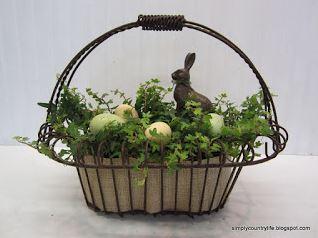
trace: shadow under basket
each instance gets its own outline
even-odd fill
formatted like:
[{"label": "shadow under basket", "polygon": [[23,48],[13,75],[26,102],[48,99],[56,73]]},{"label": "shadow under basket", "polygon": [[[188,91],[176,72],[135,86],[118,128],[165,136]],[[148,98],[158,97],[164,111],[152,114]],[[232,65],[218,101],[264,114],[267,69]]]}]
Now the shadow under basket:
[{"label": "shadow under basket", "polygon": [[[169,174],[167,168],[149,168],[146,179],[142,171],[135,171],[130,168],[111,168],[107,169],[103,168],[99,169],[93,168],[78,168],[78,172],[86,201],[89,206],[99,211],[103,211],[107,213],[116,213],[139,212],[152,214],[172,212],[173,213],[191,213],[198,214],[209,213],[223,207],[226,198],[230,188],[230,180],[232,168],[183,168],[178,171]],[[103,159],[103,165],[123,166],[121,158],[115,159]],[[93,156],[86,156],[84,159],[85,163],[94,164]],[[219,157],[213,157],[210,161],[217,164]],[[201,165],[206,164],[208,160],[202,160]],[[128,163],[133,163],[135,159],[130,158]],[[182,163],[191,165],[191,161],[186,161]],[[199,161],[194,161],[193,166],[197,165]]]},{"label": "shadow under basket", "polygon": [[[188,21],[181,15],[174,16],[164,15],[140,15],[137,21],[120,26],[105,33],[88,44],[76,54],[63,71],[56,84],[49,102],[46,122],[40,126],[38,137],[38,141],[48,146],[54,160],[65,165],[76,167],[87,204],[96,211],[102,211],[106,213],[117,213],[121,215],[125,213],[164,214],[168,213],[194,215],[208,214],[223,207],[232,190],[243,167],[259,164],[275,158],[285,147],[288,140],[288,132],[278,124],[277,115],[272,96],[264,80],[252,62],[243,51],[228,39],[216,31],[198,23]],[[219,156],[203,160],[201,152],[194,158],[178,163],[179,170],[170,175],[164,160],[165,151],[161,144],[161,161],[157,164],[148,162],[142,165],[140,172],[133,169],[134,159],[130,158],[123,145],[121,154],[122,158],[112,159],[103,158],[98,151],[94,151],[93,156],[75,156],[65,159],[56,152],[55,146],[62,138],[48,121],[54,108],[58,104],[64,86],[68,87],[80,65],[92,51],[109,38],[121,32],[140,27],[146,31],[181,31],[183,27],[204,33],[224,43],[240,56],[249,67],[257,78],[262,90],[264,107],[269,115],[267,119],[273,133],[265,138],[263,157],[256,157],[253,147],[247,144],[241,146],[239,155],[235,158],[229,158],[225,152],[223,141],[215,140],[221,150]],[[151,153],[147,152],[147,144],[145,150],[145,158],[151,158]],[[148,170],[146,178],[142,170],[144,169]],[[144,183],[140,183],[144,178]]]}]

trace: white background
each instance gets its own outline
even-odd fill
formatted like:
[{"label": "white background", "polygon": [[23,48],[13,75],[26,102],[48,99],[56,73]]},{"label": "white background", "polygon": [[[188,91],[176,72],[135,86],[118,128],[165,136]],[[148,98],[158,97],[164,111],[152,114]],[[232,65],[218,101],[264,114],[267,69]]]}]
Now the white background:
[{"label": "white background", "polygon": [[[238,0],[234,1],[190,0],[127,1],[119,0],[108,1],[104,0],[0,0],[0,144],[9,145],[17,144],[10,138],[15,135],[25,135],[35,139],[38,128],[45,118],[45,111],[35,104],[40,101],[47,101],[55,84],[55,74],[62,71],[71,58],[90,41],[105,32],[119,25],[136,20],[139,14],[184,14],[187,19],[204,24],[222,33],[238,45],[253,61],[270,87],[279,97],[275,98],[280,123],[290,131],[290,139],[284,154],[318,155],[317,136],[318,130],[316,124],[318,113],[316,108],[318,79],[317,67],[318,63],[318,0]],[[87,208],[75,170],[47,159],[30,148],[18,146],[0,146],[1,165],[0,170],[0,237],[112,237],[275,237],[318,237],[317,183],[317,156],[300,156],[280,155],[277,159],[252,167],[244,168],[224,209],[210,216],[202,216],[191,219],[185,216],[127,216],[123,218],[116,216],[101,216]],[[88,57],[75,76],[72,86],[81,88],[90,87],[102,91],[121,88],[133,96],[138,84],[148,79],[159,77],[166,86],[170,85],[170,73],[182,66],[186,52],[197,52],[197,59],[191,71],[193,87],[210,98],[226,90],[232,98],[238,102],[258,89],[257,81],[242,60],[221,43],[200,33],[185,29],[181,32],[146,32],[136,29],[115,36],[102,45]],[[231,226],[311,226],[311,231],[233,232]]]},{"label": "white background", "polygon": [[[11,137],[15,135],[25,135],[35,139],[39,125],[45,120],[45,111],[37,106],[36,102],[48,100],[55,83],[55,74],[62,71],[70,59],[85,45],[99,35],[119,25],[136,20],[139,14],[184,14],[187,19],[204,24],[222,33],[238,45],[253,61],[274,93],[280,95],[275,99],[280,123],[290,131],[290,141],[284,153],[291,154],[317,155],[316,136],[318,132],[316,120],[318,115],[316,107],[317,100],[318,30],[318,1],[312,0],[295,1],[288,0],[195,1],[162,0],[158,1],[111,1],[57,0],[53,1],[35,0],[0,0],[0,100],[1,106],[0,129],[0,144],[15,144]],[[258,87],[257,81],[249,69],[239,57],[227,47],[203,34],[186,29],[179,33],[155,32],[146,32],[136,29],[115,36],[94,51],[83,64],[75,78],[72,85],[80,88],[89,87],[102,91],[120,88],[128,92],[132,96],[138,84],[150,78],[159,77],[166,86],[170,85],[170,73],[182,66],[186,52],[197,52],[197,60],[193,67],[191,74],[194,89],[212,98],[221,92],[227,91],[231,97],[239,102],[246,96],[256,91]]]}]

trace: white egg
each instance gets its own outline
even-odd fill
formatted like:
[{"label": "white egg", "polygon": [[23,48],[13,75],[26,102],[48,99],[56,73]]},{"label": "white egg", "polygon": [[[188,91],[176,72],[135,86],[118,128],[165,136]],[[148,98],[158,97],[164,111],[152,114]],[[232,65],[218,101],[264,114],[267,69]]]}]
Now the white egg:
[{"label": "white egg", "polygon": [[131,106],[127,104],[122,104],[118,106],[115,110],[114,114],[124,119],[126,119],[125,116],[126,116],[125,112],[128,111],[128,115],[129,115],[133,118],[138,118],[138,114],[134,107]]},{"label": "white egg", "polygon": [[[170,127],[167,123],[161,122],[156,122],[154,123],[153,123],[146,129],[145,134],[148,139],[157,143],[161,143],[166,144],[170,141],[172,132]],[[151,135],[150,131],[157,131],[155,132],[159,135]]]}]

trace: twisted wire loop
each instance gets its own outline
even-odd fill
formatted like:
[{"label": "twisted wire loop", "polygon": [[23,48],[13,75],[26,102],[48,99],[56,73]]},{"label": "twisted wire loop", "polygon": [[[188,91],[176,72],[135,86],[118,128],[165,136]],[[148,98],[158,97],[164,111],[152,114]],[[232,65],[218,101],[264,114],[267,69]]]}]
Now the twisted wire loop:
[{"label": "twisted wire loop", "polygon": [[139,15],[138,18],[138,22],[139,24],[142,28],[142,30],[163,31],[181,31],[183,27],[185,20],[184,16],[182,15]]},{"label": "twisted wire loop", "polygon": [[48,122],[44,122],[46,123],[43,123],[40,127],[38,134],[38,142],[48,142],[52,136],[53,137],[54,137],[54,133],[52,129],[50,124]]},{"label": "twisted wire loop", "polygon": [[[124,163],[121,165],[106,165],[102,163],[103,152],[107,146],[106,143],[101,143],[98,147],[96,163],[92,164],[84,163],[83,156],[78,152],[71,158],[60,158],[54,147],[59,140],[66,140],[69,138],[64,138],[56,133],[53,128],[48,122],[49,115],[52,113],[53,106],[57,106],[64,85],[69,87],[74,75],[81,64],[90,53],[103,42],[115,34],[131,29],[140,27],[144,30],[165,31],[181,31],[183,27],[202,32],[224,43],[238,54],[251,69],[258,80],[263,92],[263,101],[265,110],[269,112],[267,120],[273,131],[272,135],[268,136],[269,142],[266,142],[264,148],[264,157],[256,157],[254,149],[248,144],[242,146],[240,154],[235,158],[227,156],[222,141],[215,141],[221,148],[220,157],[220,163],[216,164],[210,163],[206,164],[200,163],[194,165],[184,164],[179,164],[180,167],[189,168],[203,168],[239,167],[257,164],[267,161],[276,157],[285,147],[288,140],[288,134],[286,130],[278,124],[277,116],[275,106],[270,92],[264,80],[252,62],[242,50],[227,38],[214,30],[203,25],[185,20],[184,16],[180,15],[173,16],[169,15],[139,15],[137,22],[128,23],[113,29],[105,33],[92,41],[76,54],[63,71],[55,86],[50,99],[46,122],[41,125],[38,134],[38,141],[46,144],[52,152],[53,159],[61,163],[77,167],[94,168],[132,168],[133,165]],[[166,163],[156,164],[151,163],[146,166],[150,168],[167,168]],[[121,151],[127,151],[123,143]],[[147,152],[147,145],[145,151]]]}]

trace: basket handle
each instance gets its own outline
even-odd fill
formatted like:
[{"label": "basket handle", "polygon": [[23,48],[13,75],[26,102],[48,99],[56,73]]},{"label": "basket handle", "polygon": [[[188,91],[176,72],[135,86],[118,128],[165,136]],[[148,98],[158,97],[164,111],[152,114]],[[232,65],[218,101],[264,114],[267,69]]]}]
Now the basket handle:
[{"label": "basket handle", "polygon": [[[199,31],[209,35],[219,40],[235,51],[245,62],[251,69],[258,80],[263,92],[265,110],[271,112],[269,120],[272,125],[278,125],[276,111],[272,97],[264,80],[252,62],[242,50],[227,38],[214,30],[200,24],[186,20],[183,15],[139,15],[137,21],[125,24],[109,31],[100,36],[88,44],[80,51],[76,54],[63,71],[58,80],[51,95],[47,112],[47,119],[50,114],[54,104],[57,105],[63,86],[64,85],[69,86],[74,75],[78,68],[88,55],[98,46],[103,42],[112,36],[118,33],[135,28],[142,27],[142,30],[163,31],[181,31],[184,27]],[[41,133],[43,139],[43,133],[40,128],[39,137]],[[275,126],[274,130],[279,130],[279,128]]]}]

